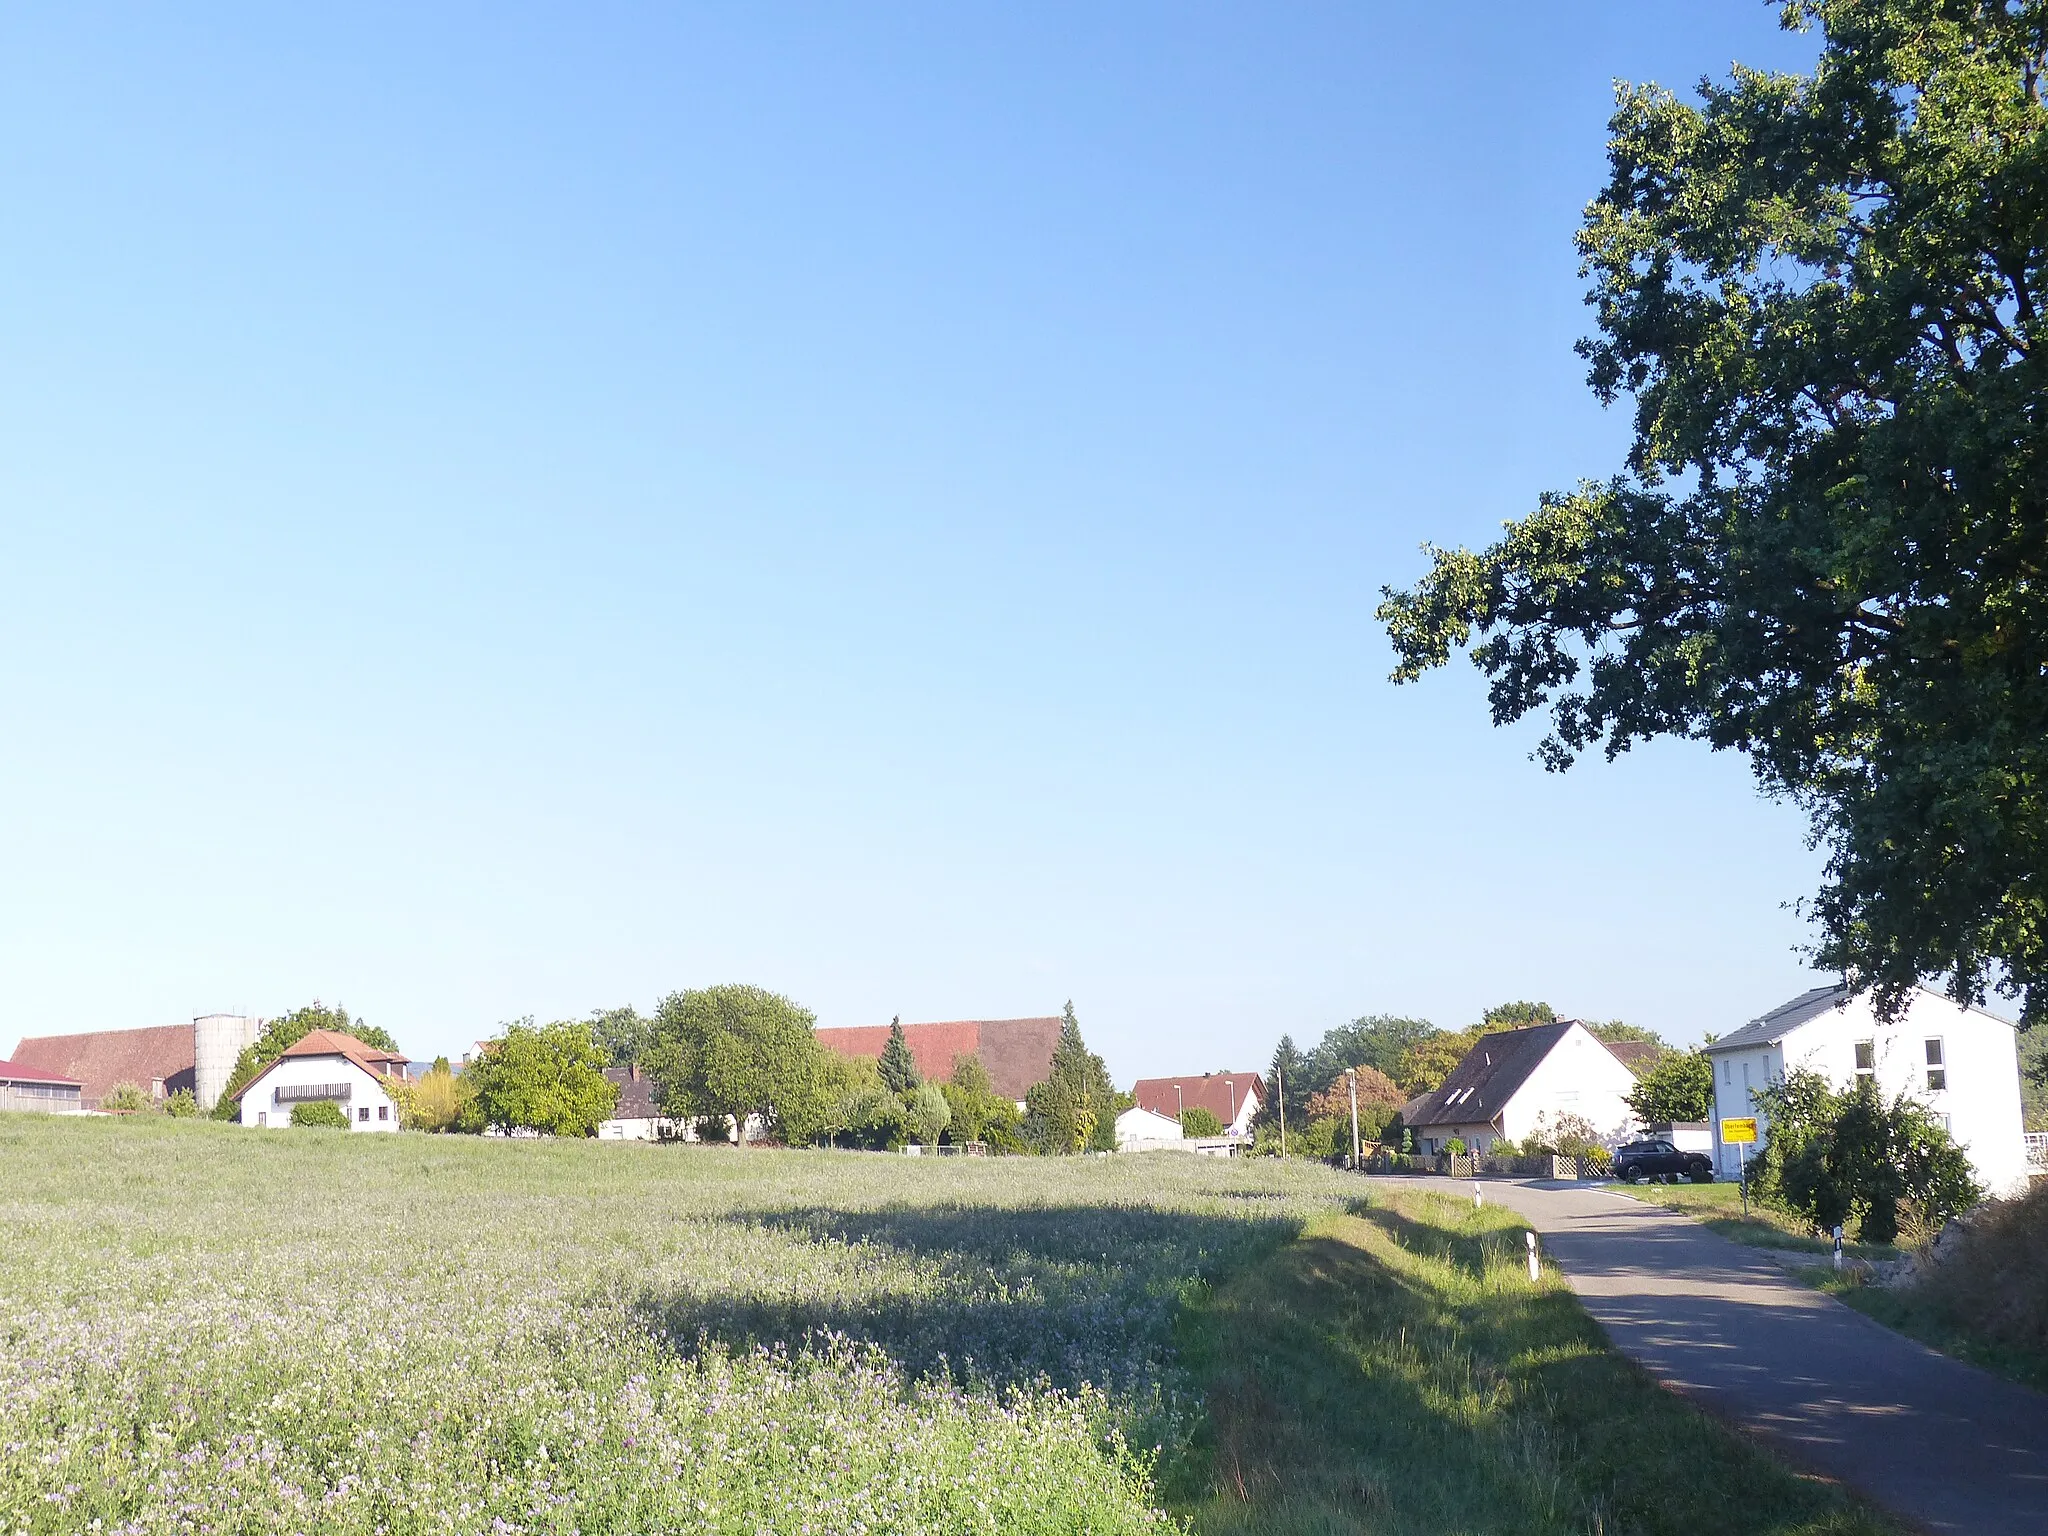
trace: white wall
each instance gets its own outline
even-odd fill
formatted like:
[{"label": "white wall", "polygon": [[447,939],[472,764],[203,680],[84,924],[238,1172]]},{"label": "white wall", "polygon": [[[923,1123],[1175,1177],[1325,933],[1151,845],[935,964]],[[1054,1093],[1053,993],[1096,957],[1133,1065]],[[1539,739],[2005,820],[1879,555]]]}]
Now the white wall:
[{"label": "white wall", "polygon": [[1616,1146],[1633,1131],[1637,1123],[1625,1100],[1637,1081],[1627,1067],[1583,1026],[1575,1026],[1562,1037],[1508,1103],[1500,1119],[1505,1138],[1520,1142],[1536,1129],[1539,1116],[1552,1126],[1563,1116],[1572,1115],[1589,1122],[1605,1145]]},{"label": "white wall", "polygon": [[1182,1146],[1185,1140],[1180,1123],[1172,1118],[1136,1106],[1119,1114],[1116,1121],[1116,1134],[1119,1150],[1130,1151]]},{"label": "white wall", "polygon": [[382,1132],[399,1130],[397,1107],[384,1093],[377,1078],[344,1056],[284,1057],[244,1093],[241,1102],[240,1124],[251,1127],[262,1125],[278,1129],[289,1125],[293,1102],[278,1103],[274,1097],[277,1087],[348,1083],[351,1095],[341,1106],[349,1116],[350,1131]]},{"label": "white wall", "polygon": [[[1944,1120],[1969,1157],[1978,1179],[1996,1194],[2023,1188],[2026,1176],[2015,1029],[2004,1021],[1926,991],[1916,991],[1898,1022],[1881,1024],[1867,993],[1798,1026],[1777,1045],[1715,1053],[1716,1137],[1720,1118],[1756,1116],[1760,1140],[1769,1121],[1751,1095],[1795,1066],[1817,1071],[1839,1090],[1856,1079],[1855,1044],[1867,1040],[1873,1045],[1875,1085],[1887,1099],[1908,1092]],[[1946,1086],[1930,1089],[1924,1043],[1932,1037],[1942,1040]],[[1736,1147],[1719,1146],[1716,1165],[1732,1177],[1739,1163]]]}]

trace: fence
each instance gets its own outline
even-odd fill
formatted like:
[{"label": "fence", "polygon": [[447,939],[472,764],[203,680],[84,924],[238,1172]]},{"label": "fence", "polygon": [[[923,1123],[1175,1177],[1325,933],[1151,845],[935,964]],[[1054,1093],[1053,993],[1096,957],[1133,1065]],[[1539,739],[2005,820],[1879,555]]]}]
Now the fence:
[{"label": "fence", "polygon": [[1378,1173],[1447,1175],[1459,1179],[1492,1176],[1571,1180],[1600,1176],[1601,1170],[1592,1161],[1557,1155],[1511,1156],[1438,1154],[1434,1156],[1382,1152],[1368,1160],[1367,1170]]},{"label": "fence", "polygon": [[2031,1169],[2039,1173],[2048,1174],[2048,1133],[2029,1132],[2023,1134],[2023,1139],[2027,1161]]}]

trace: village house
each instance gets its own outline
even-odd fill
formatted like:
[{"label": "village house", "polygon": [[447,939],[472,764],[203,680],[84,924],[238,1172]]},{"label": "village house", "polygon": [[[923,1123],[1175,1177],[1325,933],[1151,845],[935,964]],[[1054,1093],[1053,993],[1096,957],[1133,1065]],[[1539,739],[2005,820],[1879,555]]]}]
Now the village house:
[{"label": "village house", "polygon": [[[1058,1016],[1032,1018],[915,1023],[902,1025],[906,1043],[921,1079],[946,1082],[961,1056],[977,1055],[988,1074],[992,1091],[1024,1110],[1029,1089],[1048,1080],[1063,1021]],[[890,1034],[889,1025],[820,1028],[815,1031],[818,1042],[844,1057],[879,1060]]]},{"label": "village house", "polygon": [[694,1126],[687,1120],[670,1118],[662,1114],[654,1102],[652,1080],[646,1077],[636,1063],[629,1066],[605,1069],[604,1076],[618,1087],[618,1098],[611,1116],[599,1124],[596,1134],[599,1139],[626,1141],[697,1140]]},{"label": "village house", "polygon": [[83,1113],[82,1085],[79,1081],[49,1074],[7,1059],[0,1059],[0,1111],[11,1111],[70,1114]]},{"label": "village house", "polygon": [[326,1102],[337,1104],[347,1116],[351,1131],[396,1131],[399,1127],[398,1111],[386,1088],[406,1076],[406,1057],[380,1049],[339,1031],[312,1030],[246,1083],[239,1096],[241,1125],[274,1128],[289,1126],[292,1108],[301,1103]]},{"label": "village house", "polygon": [[1721,1119],[1756,1118],[1759,1143],[1768,1130],[1768,1113],[1755,1094],[1797,1067],[1814,1070],[1839,1090],[1868,1079],[1887,1100],[1906,1093],[1923,1103],[1964,1149],[1980,1182],[1997,1195],[2023,1188],[2028,1178],[2014,1025],[1980,1009],[1963,1006],[1926,988],[1913,989],[1899,1018],[1889,1024],[1878,1018],[1871,995],[1840,984],[1812,989],[1704,1048],[1715,1069],[1715,1164],[1723,1177],[1737,1176],[1744,1153],[1742,1145],[1722,1143]]},{"label": "village house", "polygon": [[1258,1073],[1215,1072],[1200,1075],[1137,1080],[1133,1092],[1137,1107],[1179,1124],[1184,1111],[1201,1107],[1213,1113],[1224,1128],[1222,1134],[1233,1139],[1249,1139],[1252,1120],[1260,1109],[1264,1084]]},{"label": "village house", "polygon": [[1118,1115],[1115,1124],[1118,1151],[1129,1152],[1168,1149],[1192,1149],[1192,1143],[1185,1136],[1179,1120],[1135,1105]]},{"label": "village house", "polygon": [[1497,1141],[1523,1142],[1532,1132],[1555,1127],[1567,1117],[1586,1123],[1594,1139],[1613,1147],[1636,1126],[1626,1099],[1637,1081],[1628,1065],[1576,1019],[1483,1035],[1439,1087],[1410,1101],[1401,1111],[1403,1127],[1413,1134],[1418,1152],[1443,1153],[1454,1138],[1474,1153],[1487,1152]]}]

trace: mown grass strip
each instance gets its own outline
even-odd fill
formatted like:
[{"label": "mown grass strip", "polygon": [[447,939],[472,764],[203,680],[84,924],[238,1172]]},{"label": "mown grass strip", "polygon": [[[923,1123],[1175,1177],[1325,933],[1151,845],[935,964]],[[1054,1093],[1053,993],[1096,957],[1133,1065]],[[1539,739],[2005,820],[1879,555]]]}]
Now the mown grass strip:
[{"label": "mown grass strip", "polygon": [[[1739,1185],[1730,1182],[1701,1185],[1627,1184],[1618,1182],[1608,1186],[1610,1191],[1688,1215],[1722,1236],[1749,1246],[1818,1254],[1832,1253],[1832,1240],[1815,1237],[1798,1217],[1751,1202],[1744,1216]],[[1892,1245],[1849,1242],[1843,1250],[1851,1256],[1876,1262],[1900,1258],[1902,1251]]]},{"label": "mown grass strip", "polygon": [[1354,1214],[1317,1220],[1297,1243],[1191,1301],[1180,1322],[1182,1358],[1206,1392],[1208,1419],[1192,1454],[1161,1471],[1162,1492],[1201,1536],[1285,1536],[1600,1533],[1687,1536],[1895,1533],[1901,1528],[1836,1487],[1794,1473],[1724,1425],[1665,1390],[1613,1351],[1554,1271],[1533,1284],[1527,1276],[1522,1223],[1512,1213],[1408,1192],[1377,1194]]}]

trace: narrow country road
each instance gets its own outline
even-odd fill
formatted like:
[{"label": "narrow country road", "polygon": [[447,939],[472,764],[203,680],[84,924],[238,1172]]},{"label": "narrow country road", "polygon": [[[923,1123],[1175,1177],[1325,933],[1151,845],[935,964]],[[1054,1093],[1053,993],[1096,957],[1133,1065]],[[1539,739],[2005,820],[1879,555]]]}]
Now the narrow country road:
[{"label": "narrow country road", "polygon": [[[1483,1197],[1527,1216],[1583,1304],[1621,1350],[1661,1379],[1774,1445],[1787,1460],[1850,1485],[1895,1512],[1933,1531],[1969,1536],[2039,1536],[2048,1531],[2048,1397],[1929,1351],[1792,1279],[1772,1260],[1712,1233],[1687,1217],[1595,1188],[1488,1179]],[[1375,1178],[1387,1188],[1430,1187],[1469,1201],[1472,1183],[1438,1178]]]}]

